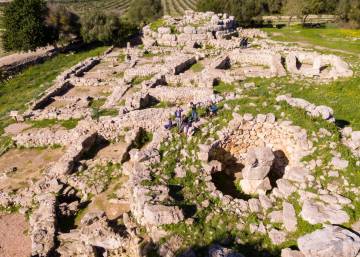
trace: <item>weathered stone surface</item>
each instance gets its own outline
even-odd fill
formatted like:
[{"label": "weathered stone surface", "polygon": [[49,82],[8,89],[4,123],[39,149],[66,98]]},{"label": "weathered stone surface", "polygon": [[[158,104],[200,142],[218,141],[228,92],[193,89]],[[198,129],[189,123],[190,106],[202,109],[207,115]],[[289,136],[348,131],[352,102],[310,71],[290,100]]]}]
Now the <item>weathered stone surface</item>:
[{"label": "weathered stone surface", "polygon": [[292,204],[288,203],[289,202],[284,202],[283,205],[283,222],[285,227],[287,231],[292,232],[296,231],[297,229],[297,220],[295,210]]},{"label": "weathered stone surface", "polygon": [[302,182],[306,182],[308,174],[309,175],[310,175],[310,171],[307,169],[303,167],[291,167],[287,166],[285,170],[285,174],[284,174],[283,178],[292,181],[302,183]]},{"label": "weathered stone surface", "polygon": [[303,203],[301,214],[302,218],[312,224],[324,223],[329,222],[333,224],[341,224],[345,223],[349,221],[349,217],[347,213],[337,206],[336,206],[313,200],[305,200],[304,205]]},{"label": "weathered stone surface", "polygon": [[144,221],[146,224],[159,226],[161,225],[178,223],[180,221],[184,219],[184,216],[182,211],[176,206],[153,205],[152,205],[146,205],[144,208]]},{"label": "weathered stone surface", "polygon": [[298,239],[298,245],[300,250],[304,255],[306,257],[354,257],[358,256],[360,249],[360,236],[350,231],[340,227],[336,226],[328,226],[325,228],[306,235]]},{"label": "weathered stone surface", "polygon": [[287,235],[285,232],[277,230],[278,229],[271,229],[268,234],[269,234],[269,236],[273,244],[278,245],[284,242],[285,242],[286,238],[286,234]]},{"label": "weathered stone surface", "polygon": [[348,161],[341,159],[337,157],[333,157],[331,161],[331,163],[334,167],[335,168],[341,170],[346,169],[348,167],[349,163]]},{"label": "weathered stone surface", "polygon": [[282,249],[281,253],[281,257],[305,257],[300,251],[292,250],[288,248],[284,249]]},{"label": "weathered stone surface", "polygon": [[261,180],[265,178],[269,172],[275,157],[270,148],[254,148],[250,150],[249,149],[247,156],[246,162],[245,163],[245,167],[242,172],[243,176],[244,179],[253,180]]}]

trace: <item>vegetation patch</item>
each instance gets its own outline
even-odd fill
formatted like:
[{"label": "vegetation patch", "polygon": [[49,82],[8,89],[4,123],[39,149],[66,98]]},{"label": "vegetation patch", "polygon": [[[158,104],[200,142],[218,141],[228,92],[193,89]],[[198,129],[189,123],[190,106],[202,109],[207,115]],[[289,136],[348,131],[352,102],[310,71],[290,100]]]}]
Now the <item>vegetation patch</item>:
[{"label": "vegetation patch", "polygon": [[46,119],[44,120],[40,120],[28,121],[28,123],[32,125],[32,128],[43,128],[50,127],[55,125],[59,125],[69,130],[75,128],[77,125],[79,120],[75,119],[63,120],[50,119]]}]

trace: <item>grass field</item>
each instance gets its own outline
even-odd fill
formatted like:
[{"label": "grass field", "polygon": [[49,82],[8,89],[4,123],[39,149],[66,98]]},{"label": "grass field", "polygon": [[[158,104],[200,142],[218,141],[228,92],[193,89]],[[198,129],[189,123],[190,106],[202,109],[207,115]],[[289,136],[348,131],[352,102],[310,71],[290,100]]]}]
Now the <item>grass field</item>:
[{"label": "grass field", "polygon": [[[351,65],[355,75],[352,78],[342,79],[325,84],[317,84],[306,81],[297,81],[291,84],[288,79],[275,79],[275,83],[282,83],[285,87],[282,93],[291,93],[296,97],[300,97],[305,99],[318,105],[327,105],[334,109],[336,118],[343,123],[348,123],[355,129],[360,130],[360,109],[358,108],[360,100],[360,62],[359,58],[360,50],[360,30],[347,30],[336,28],[332,26],[327,28],[317,29],[307,29],[299,27],[293,27],[281,29],[264,29],[268,32],[272,32],[270,37],[275,40],[295,42],[306,45],[326,54],[335,54],[340,56]],[[259,84],[266,83],[266,80],[259,80]]]},{"label": "grass field", "polygon": [[270,33],[272,38],[276,40],[309,44],[319,47],[328,48],[331,50],[338,50],[350,53],[360,54],[360,30],[348,29],[342,29],[338,28],[334,25],[329,25],[324,28],[304,28],[301,26],[285,27],[281,29],[271,28],[263,29]]}]

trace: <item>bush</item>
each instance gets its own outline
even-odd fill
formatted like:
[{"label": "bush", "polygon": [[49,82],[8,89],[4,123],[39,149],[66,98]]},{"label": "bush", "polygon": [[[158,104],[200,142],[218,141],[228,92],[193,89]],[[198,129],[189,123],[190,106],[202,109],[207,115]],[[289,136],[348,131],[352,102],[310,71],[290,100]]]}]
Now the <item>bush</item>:
[{"label": "bush", "polygon": [[47,11],[46,3],[42,0],[15,0],[5,7],[3,22],[5,31],[2,36],[3,48],[7,51],[15,50],[16,51],[25,51],[34,50],[38,47],[46,46],[46,45],[54,41],[54,36],[46,25],[45,22]]},{"label": "bush", "polygon": [[133,23],[141,26],[149,23],[163,16],[163,9],[161,4],[161,0],[137,0],[131,2],[128,12],[128,17],[129,21]]}]

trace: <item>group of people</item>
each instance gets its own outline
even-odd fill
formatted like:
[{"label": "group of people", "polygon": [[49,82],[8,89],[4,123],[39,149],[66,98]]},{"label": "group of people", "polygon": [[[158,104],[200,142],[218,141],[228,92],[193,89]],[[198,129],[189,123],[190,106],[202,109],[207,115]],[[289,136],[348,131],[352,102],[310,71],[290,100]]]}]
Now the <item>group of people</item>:
[{"label": "group of people", "polygon": [[[199,117],[197,109],[197,104],[196,104],[192,102],[190,104],[191,112],[188,116],[184,114],[184,111],[179,105],[175,111],[175,124],[170,117],[164,127],[169,130],[173,127],[176,126],[178,130],[179,133],[183,133],[187,136],[191,137],[194,133],[196,128],[195,129],[194,123],[198,121]],[[211,117],[217,114],[218,108],[216,104],[212,101],[211,100],[207,107],[207,114]]]}]

